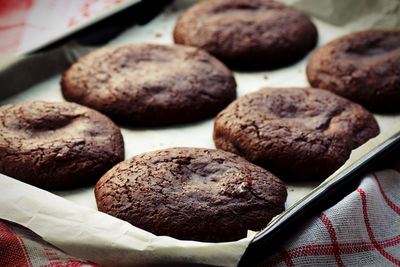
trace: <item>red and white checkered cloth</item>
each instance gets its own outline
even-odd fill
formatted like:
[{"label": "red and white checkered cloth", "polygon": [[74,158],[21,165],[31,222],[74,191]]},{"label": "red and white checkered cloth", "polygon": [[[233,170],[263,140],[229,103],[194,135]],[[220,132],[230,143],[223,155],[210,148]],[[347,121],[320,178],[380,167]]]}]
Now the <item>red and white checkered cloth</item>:
[{"label": "red and white checkered cloth", "polygon": [[394,170],[388,170],[380,172],[373,173],[364,178],[357,189],[334,206],[320,214],[315,216],[305,223],[297,233],[284,243],[279,253],[272,255],[264,264],[272,266],[327,266],[400,266],[400,173]]},{"label": "red and white checkered cloth", "polygon": [[[400,266],[400,173],[394,170],[387,170],[370,174],[363,179],[357,189],[334,206],[320,214],[315,216],[302,226],[298,233],[285,242],[279,253],[272,255],[263,263],[267,266],[320,266],[324,265],[335,266]],[[0,220],[0,266],[98,266],[92,263],[69,256],[46,242],[28,229],[9,222]]]},{"label": "red and white checkered cloth", "polygon": [[0,220],[0,266],[5,267],[9,266],[28,267],[42,266],[45,267],[73,267],[96,266],[100,266],[93,263],[75,258],[66,254],[55,247],[44,241],[41,237],[24,227],[4,220]]}]

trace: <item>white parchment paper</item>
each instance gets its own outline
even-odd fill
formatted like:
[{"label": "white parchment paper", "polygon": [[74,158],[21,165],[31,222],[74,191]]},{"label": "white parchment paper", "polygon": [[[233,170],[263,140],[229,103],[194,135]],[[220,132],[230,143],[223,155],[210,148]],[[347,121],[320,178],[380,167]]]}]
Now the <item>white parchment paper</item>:
[{"label": "white parchment paper", "polygon": [[[99,264],[111,266],[122,266],[164,264],[203,264],[235,267],[252,237],[249,237],[235,242],[213,243],[182,241],[167,237],[159,237],[135,227],[125,222],[97,211],[92,186],[75,190],[50,192],[39,189],[0,174],[0,217],[26,226],[54,245],[74,256],[90,260]],[[287,0],[283,2],[294,5],[312,16],[319,32],[318,46],[351,31],[374,27],[399,27],[399,10],[400,2],[396,0],[383,0],[379,1],[369,0],[346,1],[328,0],[324,1],[314,0]],[[149,128],[122,128],[127,158],[143,152],[175,146],[200,147],[214,148],[212,137],[213,119],[176,126]],[[146,42],[166,44],[173,44],[172,31],[179,14],[196,1],[182,1],[175,2],[151,22],[143,26],[134,26],[110,42],[110,44],[122,44],[132,42]],[[305,74],[305,68],[309,55],[301,61],[289,67],[272,71],[248,72],[234,72],[238,86],[237,91],[239,96],[255,91],[262,87],[308,86]],[[64,101],[59,84],[62,73],[58,73],[9,98],[1,100],[0,104],[5,104],[31,100]],[[289,194],[286,206],[290,206],[314,188],[319,182],[291,183],[287,185]],[[383,132],[400,122],[399,115],[375,115]],[[68,56],[81,55],[89,50],[72,45],[66,47]],[[29,76],[29,69],[25,75]]]},{"label": "white parchment paper", "polygon": [[108,215],[72,202],[46,191],[37,188],[0,174],[0,186],[1,190],[0,201],[0,217],[23,225],[39,234],[46,240],[70,254],[79,257],[84,258],[103,265],[114,266],[128,266],[161,263],[165,264],[180,263],[200,263],[204,264],[232,266],[236,264],[251,238],[246,238],[235,242],[219,243],[212,243],[177,240],[169,237],[158,237],[150,233],[135,227],[128,223]]}]

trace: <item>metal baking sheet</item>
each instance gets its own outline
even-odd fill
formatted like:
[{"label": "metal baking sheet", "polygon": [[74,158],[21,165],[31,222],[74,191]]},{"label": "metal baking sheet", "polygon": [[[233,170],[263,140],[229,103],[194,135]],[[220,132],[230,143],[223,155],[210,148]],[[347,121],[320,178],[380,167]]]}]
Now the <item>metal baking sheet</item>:
[{"label": "metal baking sheet", "polygon": [[[63,70],[76,59],[97,47],[83,47],[74,43],[70,43],[61,48],[37,55],[10,59],[0,65],[0,83],[1,95],[6,96],[0,100],[0,104],[7,104],[34,100],[57,101],[64,101],[59,84]],[[161,127],[121,127],[125,145],[125,159],[141,153],[154,150],[177,146],[215,148],[212,138],[214,118],[186,124]],[[146,25],[132,27],[110,41],[108,45],[113,45],[144,42],[148,43],[173,44],[172,33],[178,15],[196,1],[176,1],[162,13]],[[304,72],[309,55],[306,58],[288,67],[270,71],[246,72],[233,72],[238,85],[237,90],[238,97],[257,90],[262,87],[294,87],[309,86]],[[93,191],[94,186],[74,190],[62,191],[54,191],[54,193],[80,205],[96,210],[96,206]],[[286,207],[290,207],[298,200],[306,195],[322,181],[315,181],[311,182],[287,182],[288,196]],[[318,29],[319,35],[318,45],[324,44],[337,37],[350,32],[350,29],[330,25],[319,20],[313,19]],[[383,133],[389,130],[392,126],[400,124],[400,114],[380,115],[374,114]],[[361,146],[358,150],[363,150]]]}]

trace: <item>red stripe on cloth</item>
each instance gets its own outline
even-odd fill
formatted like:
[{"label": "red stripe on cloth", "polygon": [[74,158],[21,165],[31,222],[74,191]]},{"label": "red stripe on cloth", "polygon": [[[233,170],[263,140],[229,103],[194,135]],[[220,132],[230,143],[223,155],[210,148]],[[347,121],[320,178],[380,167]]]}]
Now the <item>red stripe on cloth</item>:
[{"label": "red stripe on cloth", "polygon": [[33,267],[29,254],[26,247],[23,239],[17,235],[18,240],[22,248],[26,259],[30,267],[31,266]]},{"label": "red stripe on cloth", "polygon": [[44,248],[46,256],[47,256],[47,260],[49,261],[51,266],[63,266],[59,264],[61,264],[61,261],[56,251],[51,248],[44,245],[41,246]]},{"label": "red stripe on cloth", "polygon": [[16,1],[4,0],[0,0],[0,54],[11,54],[17,52],[20,44],[23,38],[24,30],[26,26],[26,21],[30,11],[33,5],[34,0],[20,0]]},{"label": "red stripe on cloth", "polygon": [[400,235],[397,236],[397,237],[390,239],[387,240],[382,242],[378,242],[381,246],[385,248],[386,247],[394,246],[400,243]]},{"label": "red stripe on cloth", "polygon": [[327,216],[323,213],[322,212],[319,218],[323,222],[327,229],[331,240],[332,242],[332,248],[337,264],[341,267],[345,266],[340,256],[340,252],[338,244],[335,230],[331,222]]},{"label": "red stripe on cloth", "polygon": [[70,260],[66,262],[49,263],[51,264],[45,265],[40,266],[43,267],[84,267],[82,266],[89,267],[87,266],[94,267],[102,267],[99,265],[97,265],[93,263],[89,262],[84,262],[76,260]]},{"label": "red stripe on cloth", "polygon": [[26,25],[25,22],[21,22],[21,23],[6,25],[0,25],[0,31],[3,31],[19,27],[22,27]]},{"label": "red stripe on cloth", "polygon": [[[289,250],[287,257],[291,259],[299,257],[310,256],[333,255],[333,244],[319,244],[317,245],[311,245],[303,246]],[[375,250],[375,246],[370,242],[359,242],[357,243],[352,243],[338,244],[338,247],[341,254],[350,254],[363,252],[368,251]],[[377,241],[379,245],[383,248],[394,246],[400,244],[400,235],[393,238],[381,241]],[[280,262],[285,261],[285,255],[281,254],[277,257],[273,258],[269,263],[271,265],[275,265]]]},{"label": "red stripe on cloth", "polygon": [[295,266],[289,253],[283,248],[281,250],[281,255],[282,259],[280,261],[284,260],[287,266],[292,267],[294,267]]},{"label": "red stripe on cloth", "polygon": [[372,173],[374,177],[378,184],[379,189],[384,199],[391,209],[397,213],[399,216],[400,214],[400,207],[396,205],[389,199],[385,193],[377,176],[375,173]]},{"label": "red stripe on cloth", "polygon": [[375,239],[375,238],[373,234],[371,226],[369,221],[367,209],[366,194],[360,187],[357,191],[360,194],[362,202],[363,217],[367,230],[369,237],[375,248],[380,254],[393,263],[399,266],[400,266],[400,260],[396,259],[391,255],[384,250]]},{"label": "red stripe on cloth", "polygon": [[[315,255],[313,256],[328,255],[333,255],[333,244],[321,244],[317,245],[311,245],[303,246],[287,251],[291,259],[299,257],[308,256]],[[372,243],[362,242],[352,243],[338,244],[338,247],[341,254],[350,254],[360,252],[370,251],[376,249]],[[400,235],[395,237],[387,240],[382,241],[378,241],[379,245],[384,248],[396,245],[400,243]],[[280,260],[276,262],[280,262],[284,260],[284,257],[279,256]]]},{"label": "red stripe on cloth", "polygon": [[0,222],[0,266],[32,266],[26,259],[24,252],[21,246],[17,236],[4,224]]}]

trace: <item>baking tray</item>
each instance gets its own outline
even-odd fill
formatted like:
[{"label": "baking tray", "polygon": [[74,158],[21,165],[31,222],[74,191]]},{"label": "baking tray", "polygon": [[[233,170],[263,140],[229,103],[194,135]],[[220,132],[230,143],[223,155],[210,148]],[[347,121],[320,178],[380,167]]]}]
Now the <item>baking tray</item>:
[{"label": "baking tray", "polygon": [[[382,133],[377,137],[354,151],[349,162],[320,186],[321,181],[303,182],[287,182],[288,192],[288,198],[286,204],[287,211],[280,217],[271,222],[265,230],[259,233],[251,243],[240,264],[253,263],[258,259],[255,254],[262,255],[259,251],[271,244],[270,239],[284,229],[289,221],[293,222],[298,214],[307,214],[311,206],[323,202],[322,196],[327,195],[339,188],[355,175],[365,170],[364,166],[369,165],[373,159],[386,153],[398,143],[398,129],[400,125],[400,114],[385,115],[375,114]],[[0,63],[0,104],[6,104],[32,100],[65,101],[62,96],[59,83],[63,71],[78,58],[97,48],[80,45],[74,41],[70,42],[54,49],[35,54],[12,58]],[[163,127],[121,127],[125,143],[125,158],[129,158],[134,155],[153,150],[178,146],[214,148],[214,144],[212,139],[213,119],[186,124]],[[196,1],[176,1],[161,14],[145,25],[131,27],[108,43],[110,45],[141,42],[167,44],[173,44],[172,31],[179,14]],[[257,90],[262,87],[291,87],[308,86],[305,73],[305,68],[308,56],[301,61],[285,68],[270,71],[248,72],[233,72],[238,85],[237,89],[238,97]],[[96,210],[96,205],[93,193],[93,186],[73,190],[63,191],[52,192],[80,205]],[[314,19],[316,25],[319,31],[319,45],[323,44],[336,37],[348,33],[351,29],[336,27]]]}]

